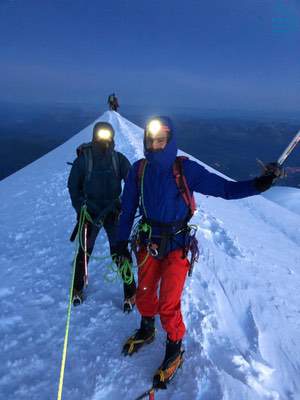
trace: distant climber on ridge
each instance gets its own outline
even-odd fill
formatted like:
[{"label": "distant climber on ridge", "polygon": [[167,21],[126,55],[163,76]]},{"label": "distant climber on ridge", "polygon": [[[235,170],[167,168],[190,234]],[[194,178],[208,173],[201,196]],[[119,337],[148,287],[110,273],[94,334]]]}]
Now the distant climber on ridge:
[{"label": "distant climber on ridge", "polygon": [[[111,254],[113,254],[116,243],[117,227],[120,210],[121,183],[127,176],[131,165],[127,158],[121,153],[114,150],[114,130],[111,124],[104,122],[98,122],[94,125],[92,142],[83,144],[77,148],[77,157],[72,166],[68,181],[68,187],[72,203],[77,215],[77,225],[80,245],[76,260],[73,294],[73,305],[79,305],[83,300],[83,291],[87,283],[88,274],[87,270],[89,258],[92,252],[98,233],[103,226],[108,238]],[[134,279],[130,285],[124,283],[124,311],[131,311],[135,301],[135,284]]]},{"label": "distant climber on ridge", "polygon": [[118,99],[115,94],[116,93],[113,93],[108,96],[108,100],[107,102],[109,106],[109,109],[113,111],[118,111],[119,105]]}]

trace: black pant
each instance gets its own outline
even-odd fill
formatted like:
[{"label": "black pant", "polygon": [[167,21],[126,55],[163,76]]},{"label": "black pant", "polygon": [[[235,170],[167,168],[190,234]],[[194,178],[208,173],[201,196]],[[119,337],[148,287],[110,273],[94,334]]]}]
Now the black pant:
[{"label": "black pant", "polygon": [[[95,244],[96,239],[101,228],[96,226],[91,223],[86,221],[86,251],[88,254],[85,254],[84,248],[83,249],[80,245],[76,260],[75,274],[74,281],[74,289],[80,291],[84,288],[85,280],[84,282],[85,274],[85,263],[88,264],[89,259],[88,255],[91,255]],[[113,254],[116,243],[117,235],[118,217],[118,213],[112,212],[107,215],[104,220],[103,226],[106,232],[109,242],[110,249],[110,253]],[[123,286],[124,294],[124,298],[130,298],[134,295],[136,290],[136,286],[134,278],[130,285],[124,283]],[[84,247],[85,245],[85,228],[83,225],[83,229],[81,233],[81,242]]]},{"label": "black pant", "polygon": [[[83,289],[85,282],[84,283],[85,271],[85,263],[87,264],[89,260],[89,255],[91,255],[99,232],[101,228],[87,221],[85,222],[86,228],[86,246],[85,244],[85,227],[84,225],[81,234],[81,241],[82,245],[86,247],[87,254],[85,256],[84,248],[80,245],[76,260],[75,274],[74,281],[74,288],[79,291]],[[104,228],[108,238],[110,249],[111,255],[113,250],[112,250],[116,243],[118,217],[117,213],[112,212],[107,215],[104,220],[103,227]]]}]

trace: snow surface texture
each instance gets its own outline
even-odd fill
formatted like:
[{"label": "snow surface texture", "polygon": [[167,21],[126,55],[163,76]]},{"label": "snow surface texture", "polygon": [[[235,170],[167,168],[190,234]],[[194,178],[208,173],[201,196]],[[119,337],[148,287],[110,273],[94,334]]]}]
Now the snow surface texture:
[{"label": "snow surface texture", "polygon": [[[192,221],[199,226],[198,237],[201,248],[201,256],[192,278],[187,279],[182,305],[187,331],[184,341],[185,349],[185,363],[167,390],[155,394],[157,399],[184,400],[188,399],[215,400],[300,399],[300,217],[261,196],[232,201],[196,195],[198,210]],[[1,301],[0,322],[1,355],[0,372],[0,386],[1,400],[56,400],[71,278],[71,265],[75,246],[68,241],[75,221],[66,186],[69,169],[65,162],[74,160],[76,146],[91,139],[92,124],[61,146],[0,183],[1,269],[0,297]],[[63,400],[133,399],[151,386],[153,373],[162,361],[166,336],[159,323],[156,341],[132,357],[121,356],[121,347],[125,340],[139,326],[139,316],[136,310],[131,315],[123,315],[121,308],[121,281],[111,283],[104,279],[109,261],[97,262],[90,263],[90,277],[86,303],[72,310],[69,343],[63,391]],[[115,112],[107,112],[98,119],[112,123],[116,131],[116,147],[133,161],[142,156],[142,130]],[[96,242],[95,255],[101,256],[109,254],[103,231]]]},{"label": "snow surface texture", "polygon": [[270,200],[275,202],[291,211],[300,215],[300,189],[291,187],[285,187],[275,186],[265,193],[264,196]]}]

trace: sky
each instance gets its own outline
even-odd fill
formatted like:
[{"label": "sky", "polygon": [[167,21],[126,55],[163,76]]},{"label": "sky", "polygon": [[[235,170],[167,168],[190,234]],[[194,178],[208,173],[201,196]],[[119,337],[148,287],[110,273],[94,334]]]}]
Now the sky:
[{"label": "sky", "polygon": [[229,0],[225,1],[175,0],[125,0],[119,1],[81,0],[0,0],[0,101],[19,102],[43,102],[100,103],[114,90],[119,97],[121,105],[168,105],[176,107],[193,107],[205,109],[227,109],[300,111],[300,0]]}]

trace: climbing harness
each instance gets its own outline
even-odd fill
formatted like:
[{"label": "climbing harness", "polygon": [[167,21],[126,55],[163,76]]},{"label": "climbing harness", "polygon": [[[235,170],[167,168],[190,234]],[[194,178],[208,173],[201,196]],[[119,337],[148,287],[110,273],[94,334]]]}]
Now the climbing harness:
[{"label": "climbing harness", "polygon": [[[149,219],[147,213],[144,201],[144,179],[146,168],[148,163],[147,159],[140,160],[137,171],[137,175],[139,194],[139,205],[143,212],[143,216],[140,222],[140,227],[134,230],[131,241],[133,252],[137,255],[138,249],[141,243],[146,246],[147,254],[160,259],[164,258],[167,253],[170,242],[176,241],[176,236],[180,234],[185,234],[185,245],[183,249],[183,256],[186,257],[189,252],[191,253],[189,277],[192,273],[194,264],[198,259],[199,255],[198,243],[196,236],[197,226],[188,224],[196,209],[196,205],[194,197],[191,193],[186,179],[184,175],[183,166],[183,162],[187,157],[178,156],[173,165],[173,174],[177,186],[188,209],[188,214],[185,219],[169,223],[163,223]],[[156,235],[152,234],[152,228],[159,228],[161,235]],[[149,231],[148,235],[145,234]]]},{"label": "climbing harness", "polygon": [[[148,243],[149,242],[150,243],[152,233],[152,229],[151,226],[145,223],[141,223],[141,221],[138,221],[133,228],[131,237],[130,238],[131,250],[134,254],[137,261],[138,257],[138,253],[142,246],[142,243],[141,236],[146,235]],[[137,265],[138,268],[142,267],[146,262],[149,256],[150,255],[151,255],[149,251],[147,251],[147,253],[143,261],[142,261],[138,264]]]}]

